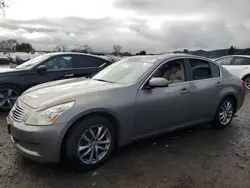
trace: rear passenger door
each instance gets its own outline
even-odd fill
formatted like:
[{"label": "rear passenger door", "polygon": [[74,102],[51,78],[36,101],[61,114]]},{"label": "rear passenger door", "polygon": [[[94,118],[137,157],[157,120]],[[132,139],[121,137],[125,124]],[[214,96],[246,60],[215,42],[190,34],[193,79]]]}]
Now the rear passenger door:
[{"label": "rear passenger door", "polygon": [[211,62],[200,59],[188,58],[189,63],[191,90],[193,102],[193,106],[192,117],[195,120],[204,120],[208,119],[213,118],[215,112],[218,104],[219,103],[220,93],[223,86],[223,81],[220,74],[220,68],[215,64]]},{"label": "rear passenger door", "polygon": [[92,56],[84,55],[73,55],[73,71],[74,77],[81,77],[86,76],[84,77],[89,77],[93,75],[101,70],[110,64],[109,62],[101,58],[96,57]]}]

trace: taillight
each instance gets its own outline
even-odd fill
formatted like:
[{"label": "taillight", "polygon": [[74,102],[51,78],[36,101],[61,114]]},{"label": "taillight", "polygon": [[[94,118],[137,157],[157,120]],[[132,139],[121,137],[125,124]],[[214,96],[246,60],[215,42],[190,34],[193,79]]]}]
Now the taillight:
[{"label": "taillight", "polygon": [[243,79],[242,82],[242,88],[245,88],[245,84]]}]

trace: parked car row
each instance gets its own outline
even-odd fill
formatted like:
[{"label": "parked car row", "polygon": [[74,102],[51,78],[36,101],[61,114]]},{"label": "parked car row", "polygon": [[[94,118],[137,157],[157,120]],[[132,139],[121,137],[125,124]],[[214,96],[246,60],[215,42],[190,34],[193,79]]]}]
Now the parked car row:
[{"label": "parked car row", "polygon": [[[68,53],[57,53],[44,55],[26,63],[0,77],[2,83],[10,83],[2,86],[0,93],[8,108],[14,106],[11,110],[7,119],[9,133],[13,142],[18,150],[25,156],[37,161],[52,162],[64,161],[72,167],[82,170],[89,170],[97,167],[107,160],[116,146],[122,146],[139,139],[199,123],[208,122],[215,128],[224,128],[228,126],[237,111],[242,107],[245,96],[245,90],[241,80],[219,65],[208,59],[200,57],[182,54],[172,54],[153,56],[139,56],[126,58],[112,64],[106,60],[101,59],[94,56]],[[37,84],[64,78],[73,78],[46,83],[32,87]],[[100,72],[88,79],[80,77],[95,73]],[[25,92],[17,99],[20,94],[28,88]],[[9,97],[15,93],[15,97]]]}]

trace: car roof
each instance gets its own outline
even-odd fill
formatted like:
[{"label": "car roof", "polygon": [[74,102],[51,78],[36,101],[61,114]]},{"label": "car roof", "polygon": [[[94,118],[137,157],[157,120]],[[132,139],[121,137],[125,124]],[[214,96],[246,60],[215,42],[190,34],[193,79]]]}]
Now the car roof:
[{"label": "car roof", "polygon": [[228,57],[239,57],[250,58],[250,55],[226,55],[228,56],[223,56],[216,59],[218,59]]},{"label": "car roof", "polygon": [[[50,53],[46,53],[51,56],[60,55],[84,55],[98,58],[103,59],[107,61],[111,62],[111,61],[101,56],[84,53],[72,52],[52,52]],[[45,55],[44,53],[43,55]]]},{"label": "car roof", "polygon": [[209,59],[204,57],[187,54],[178,53],[180,54],[172,53],[167,53],[169,54],[153,55],[136,56],[127,57],[130,59],[133,59],[141,61],[149,62],[154,63],[161,62],[169,59],[176,58],[194,58],[203,59],[207,61],[211,62],[213,61]]}]

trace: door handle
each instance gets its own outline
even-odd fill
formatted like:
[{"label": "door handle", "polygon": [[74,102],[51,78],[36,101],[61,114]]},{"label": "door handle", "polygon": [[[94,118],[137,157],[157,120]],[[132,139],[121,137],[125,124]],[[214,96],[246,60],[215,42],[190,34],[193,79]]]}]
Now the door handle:
[{"label": "door handle", "polygon": [[185,88],[183,88],[180,93],[180,94],[184,94],[184,95],[189,93],[189,90]]},{"label": "door handle", "polygon": [[223,84],[219,82],[217,82],[216,84],[217,88],[218,86],[219,88],[223,86]]},{"label": "door handle", "polygon": [[69,75],[64,75],[64,77],[73,77],[75,75],[73,74],[67,74]]},{"label": "door handle", "polygon": [[249,67],[244,67],[244,69],[249,69]]}]

